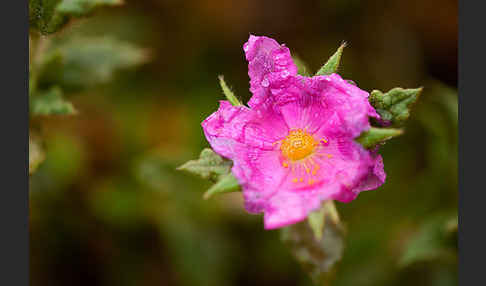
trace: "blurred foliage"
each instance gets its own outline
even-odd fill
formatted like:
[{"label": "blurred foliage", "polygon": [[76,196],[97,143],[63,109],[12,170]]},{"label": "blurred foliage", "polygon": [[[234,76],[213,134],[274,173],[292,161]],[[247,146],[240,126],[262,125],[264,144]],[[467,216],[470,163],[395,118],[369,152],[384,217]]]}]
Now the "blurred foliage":
[{"label": "blurred foliage", "polygon": [[[31,116],[31,150],[45,150],[45,160],[30,177],[30,265],[31,285],[313,285],[281,240],[278,231],[264,231],[261,216],[248,215],[243,209],[241,193],[227,193],[207,201],[200,198],[211,183],[175,169],[197,155],[207,144],[200,126],[201,121],[214,111],[224,97],[218,84],[218,75],[223,74],[243,103],[250,97],[246,63],[242,48],[250,33],[271,36],[284,43],[309,66],[307,71],[316,71],[342,41],[348,42],[340,71],[344,78],[351,79],[363,90],[389,90],[396,86],[423,86],[423,91],[405,128],[405,133],[381,147],[387,178],[386,184],[376,191],[364,192],[353,203],[336,205],[347,230],[342,259],[336,266],[332,286],[359,285],[457,285],[456,236],[454,218],[457,208],[457,1],[380,0],[358,1],[279,1],[278,5],[265,1],[127,1],[121,6],[93,10],[92,17],[75,20],[45,41],[33,38],[35,55],[31,70],[46,70],[31,76],[31,99],[57,86],[77,111],[75,116]],[[89,47],[92,39],[107,39],[108,44],[100,44],[100,53]],[[109,50],[121,46],[135,47],[137,56],[132,58],[130,47],[119,53]],[[76,53],[87,55],[88,51],[99,55],[95,60],[87,56],[75,57]],[[105,66],[99,70],[93,63]],[[117,63],[120,59],[129,65]]]},{"label": "blurred foliage", "polygon": [[82,17],[92,13],[94,9],[98,7],[120,5],[123,0],[29,0],[29,23],[30,29],[39,31],[42,34],[50,34],[56,32],[69,22],[70,18],[77,17]]},{"label": "blurred foliage", "polygon": [[344,248],[345,229],[338,217],[336,209],[333,201],[326,201],[319,210],[311,213],[306,221],[286,227],[281,230],[281,239],[289,248],[292,254],[308,273],[316,285],[332,285],[332,279],[335,274],[336,269],[336,265],[342,257]]}]

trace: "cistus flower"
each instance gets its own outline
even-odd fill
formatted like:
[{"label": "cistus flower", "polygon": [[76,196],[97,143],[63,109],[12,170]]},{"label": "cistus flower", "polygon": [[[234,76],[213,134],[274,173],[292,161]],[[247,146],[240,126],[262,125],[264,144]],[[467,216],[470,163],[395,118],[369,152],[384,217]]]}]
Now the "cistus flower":
[{"label": "cistus flower", "polygon": [[242,186],[246,210],[251,213],[264,213],[264,229],[274,229],[304,220],[311,211],[318,209],[325,200],[348,202],[356,198],[361,191],[375,189],[385,182],[382,158],[374,151],[367,150],[353,140],[370,127],[369,117],[380,118],[368,101],[368,93],[342,79],[338,74],[309,77],[298,75],[296,66],[291,57],[289,49],[270,38],[251,35],[243,47],[249,64],[250,90],[253,95],[246,106],[234,106],[227,101],[220,101],[219,109],[201,123],[206,137],[215,152],[233,161],[232,172]]}]

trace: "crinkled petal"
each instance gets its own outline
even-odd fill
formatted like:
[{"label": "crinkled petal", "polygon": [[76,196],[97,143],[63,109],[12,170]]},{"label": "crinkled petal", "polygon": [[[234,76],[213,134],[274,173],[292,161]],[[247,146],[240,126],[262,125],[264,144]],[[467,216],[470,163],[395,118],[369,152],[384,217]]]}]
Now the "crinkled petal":
[{"label": "crinkled petal", "polygon": [[349,132],[350,136],[354,138],[360,135],[361,132],[368,130],[370,127],[368,116],[379,117],[375,110],[370,104],[368,100],[368,93],[349,83],[344,80],[337,74],[332,74],[328,76],[316,76],[312,78],[307,78],[306,81],[307,90],[310,95],[321,97],[323,101],[322,104],[329,113],[336,113],[342,119],[343,128]]},{"label": "crinkled petal", "polygon": [[316,192],[310,191],[302,191],[298,192],[282,189],[269,200],[265,208],[264,219],[264,229],[273,229],[282,227],[299,222],[305,219],[311,211],[318,209],[322,205],[317,193]]},{"label": "crinkled petal", "polygon": [[234,165],[232,171],[235,176],[239,181],[242,187],[243,195],[245,199],[245,209],[251,213],[259,213],[263,211],[271,196],[280,190],[281,186],[287,181],[289,170],[283,167],[280,158],[279,151],[275,150],[271,151],[263,150],[256,148],[241,148],[233,161]]},{"label": "crinkled petal", "polygon": [[242,106],[233,106],[227,101],[220,101],[220,106],[218,110],[212,114],[201,123],[206,137],[212,148],[221,155],[233,159],[235,152],[234,143],[237,142],[252,147],[267,150],[273,150],[275,141],[279,140],[287,134],[288,128],[280,113],[274,107],[268,99],[267,102],[262,104],[258,108],[252,109]]},{"label": "crinkled petal", "polygon": [[270,86],[276,81],[284,80],[297,74],[297,67],[291,57],[289,49],[283,45],[281,45],[274,40],[270,38],[262,36],[256,36],[250,35],[249,39],[243,46],[248,63],[248,74],[250,78],[250,90],[253,95],[248,104],[251,108],[259,105],[268,95]]}]

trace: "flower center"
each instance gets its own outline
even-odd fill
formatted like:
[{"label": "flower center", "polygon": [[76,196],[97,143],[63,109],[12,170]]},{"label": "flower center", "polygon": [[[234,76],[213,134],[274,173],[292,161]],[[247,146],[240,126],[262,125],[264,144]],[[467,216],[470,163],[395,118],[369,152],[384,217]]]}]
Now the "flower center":
[{"label": "flower center", "polygon": [[293,161],[302,160],[313,152],[316,145],[318,144],[311,135],[304,130],[300,129],[295,130],[291,130],[284,140],[283,139],[280,148],[284,156]]}]

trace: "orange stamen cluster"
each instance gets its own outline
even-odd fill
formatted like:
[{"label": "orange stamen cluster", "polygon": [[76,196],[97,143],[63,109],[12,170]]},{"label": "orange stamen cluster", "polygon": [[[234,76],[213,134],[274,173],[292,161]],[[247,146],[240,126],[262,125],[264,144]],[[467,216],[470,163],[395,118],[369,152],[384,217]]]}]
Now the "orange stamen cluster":
[{"label": "orange stamen cluster", "polygon": [[318,151],[320,145],[328,144],[326,139],[315,140],[313,136],[306,131],[306,129],[291,129],[285,139],[277,141],[273,144],[278,144],[284,159],[281,164],[285,168],[291,168],[291,172],[294,177],[290,180],[294,183],[304,182],[304,177],[307,177],[308,184],[311,185],[316,182],[313,176],[315,176],[320,169],[320,165],[314,161],[312,157],[314,154],[320,157],[324,156],[331,157],[330,155]]},{"label": "orange stamen cluster", "polygon": [[300,129],[295,130],[291,130],[284,140],[283,139],[280,148],[283,155],[290,160],[295,161],[303,159],[313,153],[315,146],[319,143],[314,140],[314,138],[304,130]]}]

